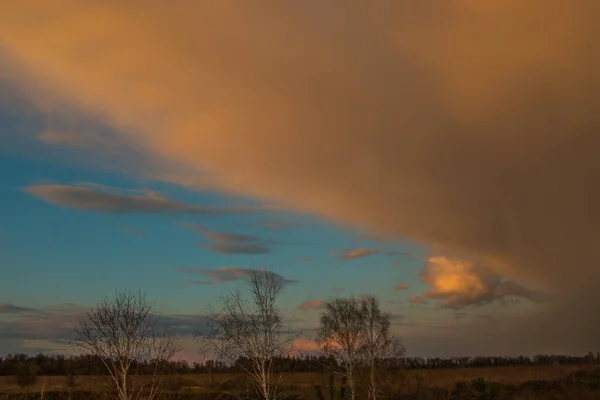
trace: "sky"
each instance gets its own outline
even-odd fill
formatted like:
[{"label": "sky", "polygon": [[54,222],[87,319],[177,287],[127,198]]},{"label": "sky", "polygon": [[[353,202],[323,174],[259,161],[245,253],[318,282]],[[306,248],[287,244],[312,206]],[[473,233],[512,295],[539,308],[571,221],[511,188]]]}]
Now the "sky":
[{"label": "sky", "polygon": [[115,290],[142,290],[184,338],[183,359],[197,358],[192,335],[203,328],[203,316],[222,294],[242,284],[250,268],[268,268],[286,284],[280,301],[300,333],[298,347],[311,351],[323,302],[333,298],[376,294],[412,356],[504,355],[550,353],[582,354],[600,349],[598,281],[600,277],[600,157],[600,53],[594,50],[600,34],[598,1],[581,0],[548,6],[547,1],[400,1],[341,5],[319,2],[224,2],[96,1],[0,2],[0,329],[0,352],[73,352],[69,344],[78,316]]}]

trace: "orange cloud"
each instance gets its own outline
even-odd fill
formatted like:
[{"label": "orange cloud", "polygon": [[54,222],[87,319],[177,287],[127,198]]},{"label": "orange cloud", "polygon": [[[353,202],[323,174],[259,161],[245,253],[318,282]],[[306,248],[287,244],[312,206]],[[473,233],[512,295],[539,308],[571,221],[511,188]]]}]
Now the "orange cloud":
[{"label": "orange cloud", "polygon": [[[597,0],[564,1],[549,7],[546,1],[496,0],[474,2],[449,0],[433,8],[425,2],[397,1],[368,7],[346,4],[343,8],[316,6],[314,2],[272,3],[191,2],[174,6],[161,2],[86,2],[59,0],[48,2],[21,1],[3,5],[0,15],[0,46],[3,58],[19,67],[2,69],[45,111],[60,103],[100,117],[117,128],[136,146],[166,166],[151,177],[194,187],[209,186],[223,191],[283,202],[288,207],[314,213],[371,232],[424,242],[436,248],[469,254],[521,278],[535,280],[563,293],[570,312],[556,311],[543,331],[546,337],[569,337],[571,342],[595,344],[600,331],[598,294],[600,202],[599,134],[600,55],[594,50],[599,34]],[[482,291],[471,281],[468,295]]]},{"label": "orange cloud", "polygon": [[448,298],[452,299],[454,297],[464,299],[464,301],[473,301],[488,293],[488,285],[483,280],[498,280],[498,276],[490,271],[484,271],[487,275],[482,275],[481,271],[476,271],[474,264],[470,262],[456,261],[450,260],[444,257],[431,257],[428,262],[425,270],[422,274],[422,280],[432,286],[432,290],[425,294],[431,298]]},{"label": "orange cloud", "polygon": [[297,338],[291,346],[292,350],[291,354],[297,356],[301,356],[308,353],[321,353],[324,346],[326,346],[331,349],[339,349],[340,345],[332,341],[329,341],[323,344],[323,345],[316,340],[312,339],[302,338]]},{"label": "orange cloud", "polygon": [[291,347],[293,348],[292,354],[297,356],[308,353],[317,353],[321,351],[321,348],[318,342],[312,339],[296,338]]},{"label": "orange cloud", "polygon": [[297,307],[301,310],[305,311],[309,309],[324,309],[326,305],[326,303],[322,301],[318,300],[307,300],[302,303]]},{"label": "orange cloud", "polygon": [[[292,350],[291,355],[297,356],[301,356],[306,354],[315,353],[322,353],[323,346],[316,340],[312,339],[301,338],[297,338],[291,346]],[[327,346],[331,349],[339,349],[340,347],[337,343],[331,342],[327,342]]]},{"label": "orange cloud", "polygon": [[431,290],[424,293],[425,298],[440,299],[440,306],[446,308],[461,308],[469,305],[486,303],[509,296],[525,298],[535,301],[543,301],[548,298],[543,292],[534,291],[512,281],[506,281],[495,271],[475,265],[473,262],[448,258],[440,256],[430,257],[421,275],[421,279],[431,286]]}]

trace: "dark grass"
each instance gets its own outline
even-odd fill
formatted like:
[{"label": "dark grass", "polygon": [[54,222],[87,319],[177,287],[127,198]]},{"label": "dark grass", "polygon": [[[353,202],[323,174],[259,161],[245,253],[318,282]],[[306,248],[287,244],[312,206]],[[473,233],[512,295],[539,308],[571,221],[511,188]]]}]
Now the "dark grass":
[{"label": "dark grass", "polygon": [[[556,366],[517,366],[439,370],[406,371],[390,373],[385,376],[381,388],[383,398],[407,400],[474,400],[478,399],[501,400],[507,399],[524,400],[551,399],[600,399],[600,369],[596,367]],[[39,377],[34,385],[22,389],[14,381],[14,377],[1,377],[0,382],[0,400],[108,400],[112,398],[106,378],[98,376],[77,376],[72,390],[66,386],[67,377],[56,376],[52,377]],[[252,398],[248,384],[241,374],[215,374],[210,383],[206,374],[170,376],[164,382],[165,392],[161,400],[222,400],[244,398]],[[329,384],[329,375],[325,373],[298,373],[286,376],[283,399],[315,399],[315,386],[326,388]],[[340,379],[336,378],[336,385],[340,385]],[[358,399],[362,399],[365,395],[359,394]]]}]

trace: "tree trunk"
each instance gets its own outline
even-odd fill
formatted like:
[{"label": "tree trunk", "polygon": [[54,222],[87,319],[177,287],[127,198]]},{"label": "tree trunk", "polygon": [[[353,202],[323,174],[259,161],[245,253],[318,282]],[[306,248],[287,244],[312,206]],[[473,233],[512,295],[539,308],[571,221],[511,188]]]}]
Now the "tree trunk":
[{"label": "tree trunk", "polygon": [[376,400],[377,398],[377,389],[375,365],[371,362],[370,369],[370,379],[369,396],[370,400]]},{"label": "tree trunk", "polygon": [[354,375],[354,367],[351,363],[349,366],[348,373],[348,381],[350,392],[350,396],[351,400],[355,400],[356,398],[355,388]]}]

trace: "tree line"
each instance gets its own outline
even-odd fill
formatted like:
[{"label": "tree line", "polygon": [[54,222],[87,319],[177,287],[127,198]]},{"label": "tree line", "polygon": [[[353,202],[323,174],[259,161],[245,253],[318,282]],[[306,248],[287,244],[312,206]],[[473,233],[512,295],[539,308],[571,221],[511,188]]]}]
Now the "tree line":
[{"label": "tree line", "polygon": [[[396,368],[415,370],[505,366],[567,365],[600,364],[600,353],[589,353],[583,356],[550,355],[520,356],[487,356],[442,358],[438,357],[427,358],[423,357],[404,357],[395,361],[395,367],[390,361],[389,370]],[[45,376],[66,376],[70,375],[83,376],[109,374],[98,356],[86,355],[72,356],[45,354],[32,355],[21,353],[0,356],[0,376],[11,376],[17,374],[17,369],[24,364],[32,366],[38,375]],[[281,365],[277,369],[293,372],[327,372],[332,368],[338,367],[335,359],[324,355],[314,355],[309,354],[300,356],[291,356],[272,361]],[[167,367],[168,374],[206,374],[210,372],[215,374],[239,372],[238,363],[245,362],[241,358],[232,366],[216,360],[209,359],[203,362],[169,361]],[[136,363],[133,367],[141,374],[150,374],[152,369],[147,362]]]}]

